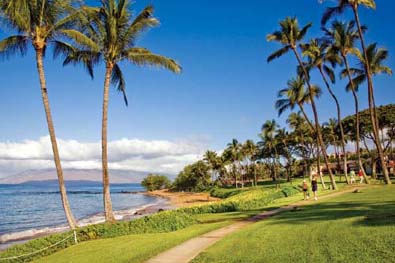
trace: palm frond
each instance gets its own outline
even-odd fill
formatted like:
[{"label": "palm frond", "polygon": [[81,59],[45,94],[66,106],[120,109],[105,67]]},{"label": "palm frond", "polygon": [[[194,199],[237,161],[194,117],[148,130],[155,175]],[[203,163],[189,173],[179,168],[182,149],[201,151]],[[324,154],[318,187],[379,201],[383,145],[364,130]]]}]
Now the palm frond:
[{"label": "palm frond", "polygon": [[151,52],[147,49],[138,47],[134,47],[129,49],[124,52],[123,57],[125,58],[136,65],[148,65],[166,68],[167,69],[176,73],[180,73],[182,69],[180,65],[175,61],[172,59],[159,55],[155,54]]},{"label": "palm frond", "polygon": [[283,47],[280,49],[276,51],[270,55],[268,56],[267,61],[268,62],[270,62],[275,59],[280,57],[286,53],[290,50],[290,46],[288,45],[284,47]]},{"label": "palm frond", "polygon": [[326,65],[324,65],[323,68],[324,71],[334,85],[335,81],[336,82],[335,74],[334,73],[333,69],[332,69]]},{"label": "palm frond", "polygon": [[312,23],[310,22],[301,29],[298,35],[297,40],[299,40],[303,39],[306,34],[308,30],[312,25]]},{"label": "palm frond", "polygon": [[122,92],[124,101],[126,106],[128,106],[128,102],[126,92],[126,83],[124,79],[123,74],[118,64],[115,64],[113,68],[111,79],[111,82],[112,84],[117,86],[117,90],[120,92]]},{"label": "palm frond", "polygon": [[28,39],[26,36],[22,35],[15,35],[6,38],[1,41],[0,42],[0,58],[7,59],[14,55],[18,53],[23,56],[26,54],[27,50]]},{"label": "palm frond", "polygon": [[64,30],[60,30],[60,33],[64,35],[74,41],[78,44],[85,48],[87,48],[95,52],[98,52],[100,49],[97,43],[96,43],[90,38],[77,30],[73,29],[62,29]]}]

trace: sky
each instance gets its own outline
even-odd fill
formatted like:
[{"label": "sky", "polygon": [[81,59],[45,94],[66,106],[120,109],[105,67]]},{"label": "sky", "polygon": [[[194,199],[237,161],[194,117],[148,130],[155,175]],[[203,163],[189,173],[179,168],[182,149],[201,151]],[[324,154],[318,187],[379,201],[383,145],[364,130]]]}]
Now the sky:
[{"label": "sky", "polygon": [[[136,0],[132,6],[135,14],[150,3],[155,6],[155,15],[161,22],[160,26],[143,34],[137,45],[148,48],[153,52],[173,58],[183,66],[182,74],[174,74],[165,70],[147,67],[138,68],[125,62],[121,65],[126,79],[129,107],[124,105],[122,96],[113,87],[110,93],[109,116],[110,168],[151,172],[177,173],[186,164],[197,160],[206,149],[221,151],[234,137],[242,142],[248,139],[258,140],[257,136],[263,123],[269,119],[274,119],[284,126],[287,113],[279,118],[274,107],[277,91],[285,86],[288,79],[294,77],[296,63],[294,57],[290,54],[270,63],[266,63],[267,56],[281,47],[276,43],[267,42],[265,36],[278,28],[278,22],[287,16],[296,16],[302,25],[313,22],[306,39],[321,36],[320,19],[325,7],[335,3],[330,0],[322,4],[317,0],[266,0],[226,1]],[[31,48],[26,57],[15,57],[0,62],[0,99],[0,178],[25,170],[53,167],[48,134],[40,93],[34,55]],[[54,60],[49,53],[44,61],[50,102],[61,154],[65,168],[100,168],[101,109],[104,72],[103,64],[96,68],[93,81],[81,67],[62,67],[62,60]],[[361,8],[360,16],[363,23],[369,27],[366,36],[367,43],[378,42],[379,47],[386,47],[391,54],[386,64],[394,69],[395,38],[393,10],[395,10],[395,1],[376,0],[377,10],[373,11]],[[395,95],[393,76],[375,76],[376,104],[394,103]],[[334,88],[341,104],[343,117],[353,113],[353,97],[344,91],[345,81],[338,80]],[[325,91],[317,104],[321,122],[336,116],[335,105]],[[362,87],[359,93],[362,109],[367,107],[367,87]],[[324,88],[316,73],[312,81]],[[13,32],[0,30],[1,39]],[[347,13],[339,19],[351,19],[351,14]],[[92,4],[99,1],[87,1]]]}]

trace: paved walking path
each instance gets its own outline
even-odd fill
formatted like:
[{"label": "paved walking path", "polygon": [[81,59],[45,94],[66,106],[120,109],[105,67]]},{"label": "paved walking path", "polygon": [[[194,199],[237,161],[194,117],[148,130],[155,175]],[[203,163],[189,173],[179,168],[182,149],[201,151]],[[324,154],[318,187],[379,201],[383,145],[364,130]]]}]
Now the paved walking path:
[{"label": "paved walking path", "polygon": [[[199,254],[212,245],[227,235],[235,232],[255,222],[260,221],[282,212],[296,209],[297,207],[312,203],[313,202],[300,201],[293,204],[278,208],[277,209],[261,213],[244,221],[240,221],[230,225],[207,233],[187,241],[175,247],[161,253],[145,262],[147,263],[185,263],[189,262]],[[353,192],[356,189],[354,188],[322,196],[320,199],[325,199],[347,193]]]}]

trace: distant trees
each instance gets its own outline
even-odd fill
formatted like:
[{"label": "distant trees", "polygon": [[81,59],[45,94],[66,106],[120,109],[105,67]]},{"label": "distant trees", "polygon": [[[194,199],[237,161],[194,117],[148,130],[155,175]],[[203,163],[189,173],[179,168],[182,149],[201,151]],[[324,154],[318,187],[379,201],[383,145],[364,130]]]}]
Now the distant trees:
[{"label": "distant trees", "polygon": [[171,185],[171,183],[167,176],[161,175],[149,174],[146,178],[145,177],[141,183],[141,185],[144,187],[149,191],[160,190],[160,189],[169,188]]}]

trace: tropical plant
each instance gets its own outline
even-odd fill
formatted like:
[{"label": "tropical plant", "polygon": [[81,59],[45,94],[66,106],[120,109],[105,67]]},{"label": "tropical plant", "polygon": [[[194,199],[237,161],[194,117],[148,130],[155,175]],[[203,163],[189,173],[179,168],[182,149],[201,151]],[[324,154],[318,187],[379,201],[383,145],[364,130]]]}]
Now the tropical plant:
[{"label": "tropical plant", "polygon": [[[281,29],[272,33],[272,34],[267,35],[267,41],[277,41],[284,46],[270,55],[267,59],[268,62],[273,61],[272,60],[281,56],[287,52],[291,50],[294,54],[301,69],[304,75],[304,80],[307,84],[313,113],[314,114],[315,130],[317,137],[317,144],[320,145],[324,158],[331,182],[332,188],[337,189],[336,183],[331,170],[329,166],[329,162],[326,150],[324,144],[320,127],[316,105],[314,99],[313,93],[311,92],[312,88],[308,72],[298,52],[298,47],[299,43],[304,37],[312,24],[310,23],[300,29],[297,19],[288,17],[281,21],[280,20],[280,25]],[[320,168],[318,170],[320,173]]]},{"label": "tropical plant", "polygon": [[235,186],[237,189],[238,185],[237,179],[240,175],[241,179],[241,183],[242,187],[244,187],[244,183],[242,175],[241,166],[241,162],[243,159],[243,154],[241,150],[243,146],[239,143],[237,139],[232,139],[232,141],[231,142],[227,144],[227,147],[224,152],[224,158],[228,160],[232,164],[230,164],[233,175],[234,176]]},{"label": "tropical plant", "polygon": [[273,119],[272,120],[268,120],[262,125],[261,132],[260,136],[262,140],[261,144],[266,148],[268,149],[269,155],[269,156],[273,153],[274,153],[273,160],[273,179],[276,183],[277,187],[278,187],[278,175],[279,156],[277,146],[278,142],[275,137],[276,135],[276,131],[279,126],[276,121]]},{"label": "tropical plant", "polygon": [[60,194],[67,221],[71,229],[76,228],[76,223],[69,205],[64,179],[53,121],[50,106],[43,62],[46,50],[49,45],[58,45],[62,43],[59,37],[78,32],[71,28],[76,17],[77,12],[72,7],[73,1],[69,0],[38,0],[34,1],[26,0],[0,0],[0,15],[4,22],[3,24],[9,26],[11,30],[17,31],[17,34],[7,37],[0,41],[0,57],[7,58],[17,54],[24,56],[27,52],[29,43],[34,48],[35,54],[36,65],[38,72],[42,97],[53,154],[59,186]]},{"label": "tropical plant", "polygon": [[[329,44],[329,53],[336,53],[340,55],[342,59],[345,66],[345,71],[349,80],[349,85],[347,85],[346,90],[352,92],[356,117],[355,128],[355,135],[356,149],[359,169],[361,169],[363,173],[366,183],[369,183],[369,180],[363,167],[360,151],[360,131],[359,124],[360,126],[359,113],[359,102],[357,93],[358,87],[353,82],[349,64],[347,56],[351,54],[358,52],[355,46],[355,42],[359,37],[358,31],[355,27],[355,21],[347,22],[348,23],[337,21],[332,22],[330,29],[323,29],[325,33],[327,43]],[[363,31],[367,30],[363,26]]]},{"label": "tropical plant", "polygon": [[138,66],[149,65],[162,67],[177,73],[181,72],[181,67],[173,60],[163,56],[155,54],[145,48],[136,46],[136,41],[142,32],[156,26],[160,22],[152,16],[154,10],[152,6],[148,6],[135,17],[132,19],[129,0],[118,1],[114,0],[102,1],[101,7],[83,7],[84,14],[81,18],[83,33],[75,33],[67,35],[73,40],[73,45],[58,45],[55,51],[62,52],[67,54],[63,65],[82,63],[87,69],[89,74],[93,77],[93,67],[101,62],[105,65],[105,69],[102,114],[102,158],[103,180],[103,190],[104,208],[106,221],[111,222],[115,220],[113,215],[110,191],[108,164],[107,142],[109,89],[111,84],[117,87],[118,91],[122,92],[124,97],[125,103],[127,106],[126,87],[126,83],[120,65],[121,62],[128,62]]},{"label": "tropical plant", "polygon": [[253,169],[254,181],[254,186],[257,186],[257,180],[256,171],[255,162],[253,162],[255,156],[257,152],[257,147],[255,143],[251,140],[246,140],[242,147],[241,151],[243,152],[243,156],[245,157],[246,165],[245,164],[247,174],[249,175],[250,169],[251,168]]},{"label": "tropical plant", "polygon": [[[387,66],[383,65],[383,63],[388,57],[388,50],[381,48],[377,48],[376,42],[368,46],[366,52],[368,60],[367,59],[371,72],[372,76],[384,73],[392,76],[392,70]],[[366,65],[364,58],[360,52],[357,49],[354,53],[357,57],[359,61],[359,68],[349,68],[349,72],[347,72],[347,69],[343,70],[341,74],[344,77],[350,73],[355,76],[348,84],[346,88],[351,89],[353,84],[357,90],[362,83],[368,79],[365,69],[364,63]],[[373,138],[375,138],[374,133],[375,128],[377,128],[378,140],[378,146],[376,143],[376,147],[380,157],[380,152],[379,148],[381,148],[384,156],[384,147],[380,140],[380,136],[379,129],[383,126],[379,121],[380,118],[377,115],[377,111],[375,106],[374,111],[376,114],[377,122],[376,127],[372,124]],[[381,159],[382,164],[383,168],[384,176],[386,183],[391,184],[385,158],[383,163]],[[376,142],[376,140],[373,141]]]},{"label": "tropical plant", "polygon": [[[363,28],[360,21],[359,14],[359,7],[363,6],[367,8],[373,9],[377,8],[374,0],[337,0],[337,6],[327,8],[322,18],[321,24],[325,25],[327,21],[335,15],[343,13],[347,8],[351,8],[354,15],[354,18],[357,25],[359,37],[361,44],[363,61],[369,61],[367,49],[364,38],[363,33]],[[373,72],[372,72],[370,67],[370,63],[363,63],[363,66],[366,73],[367,84],[368,90],[368,100],[369,104],[370,116],[372,124],[374,140],[382,166],[383,166],[384,177],[387,184],[391,184],[382,146],[380,143],[379,132],[379,124],[376,109],[374,94],[374,89],[372,77]]]},{"label": "tropical plant", "polygon": [[320,41],[316,39],[312,39],[310,43],[301,45],[303,51],[302,55],[308,57],[308,62],[306,63],[306,67],[309,71],[314,68],[317,68],[324,82],[327,89],[334,101],[336,106],[337,114],[338,125],[340,130],[340,139],[343,156],[343,169],[347,183],[349,183],[347,172],[347,158],[345,146],[345,138],[343,126],[341,122],[341,111],[340,104],[338,100],[331,87],[327,78],[328,76],[332,83],[335,83],[335,75],[333,69],[327,64],[330,63],[333,67],[337,65],[342,63],[340,56],[335,52],[327,52],[328,48],[328,44],[324,41]]}]

